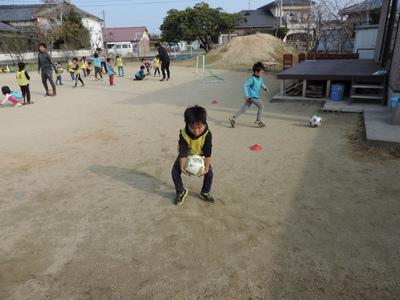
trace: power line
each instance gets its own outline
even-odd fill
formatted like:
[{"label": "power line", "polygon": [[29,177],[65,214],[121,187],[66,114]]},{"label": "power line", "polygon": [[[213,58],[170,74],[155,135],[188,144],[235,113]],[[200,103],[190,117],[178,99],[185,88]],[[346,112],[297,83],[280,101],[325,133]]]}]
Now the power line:
[{"label": "power line", "polygon": [[[98,4],[101,3],[110,3],[110,1],[108,0],[98,0],[100,1],[96,1],[95,0],[96,4],[92,4],[88,1],[79,1],[79,5],[78,3],[71,3],[80,7],[88,7],[111,6],[126,5],[124,6],[133,5],[143,5],[162,4],[180,3],[185,2],[196,2],[199,0],[175,0],[171,1],[171,0],[164,1],[142,2],[132,2],[132,0],[119,0],[115,1],[111,4]],[[21,3],[27,3],[34,4],[32,3],[40,4],[39,1],[35,0],[30,1],[24,0],[18,1],[20,0],[18,0],[11,1],[16,4]],[[82,3],[88,2],[88,4],[84,4]],[[124,2],[126,3],[121,3]]]}]

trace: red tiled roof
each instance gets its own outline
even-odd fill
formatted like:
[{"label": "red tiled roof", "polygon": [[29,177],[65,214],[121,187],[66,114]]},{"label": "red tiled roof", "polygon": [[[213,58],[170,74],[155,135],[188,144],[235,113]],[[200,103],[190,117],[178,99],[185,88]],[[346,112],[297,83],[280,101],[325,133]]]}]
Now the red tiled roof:
[{"label": "red tiled roof", "polygon": [[117,42],[134,42],[139,41],[142,37],[144,32],[148,32],[146,27],[144,26],[140,26],[142,27],[131,27],[109,28],[103,28],[103,38],[104,42],[108,43]]}]

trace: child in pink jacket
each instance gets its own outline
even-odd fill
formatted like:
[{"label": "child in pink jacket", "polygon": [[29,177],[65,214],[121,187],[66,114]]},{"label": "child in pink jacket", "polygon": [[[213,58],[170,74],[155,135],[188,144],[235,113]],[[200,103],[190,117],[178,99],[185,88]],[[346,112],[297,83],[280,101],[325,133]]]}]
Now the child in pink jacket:
[{"label": "child in pink jacket", "polygon": [[7,100],[13,103],[14,105],[14,107],[19,107],[23,104],[17,102],[13,97],[13,95],[9,87],[7,86],[3,86],[2,88],[2,92],[5,96],[4,100],[0,103],[0,106],[5,104],[5,103]]}]

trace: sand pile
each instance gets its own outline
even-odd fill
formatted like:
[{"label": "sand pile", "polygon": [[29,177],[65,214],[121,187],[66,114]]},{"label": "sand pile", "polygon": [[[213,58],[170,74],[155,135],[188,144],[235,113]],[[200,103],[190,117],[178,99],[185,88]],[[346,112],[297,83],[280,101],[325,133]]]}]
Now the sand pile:
[{"label": "sand pile", "polygon": [[235,37],[228,43],[214,50],[207,55],[207,62],[214,65],[228,66],[233,65],[251,65],[258,61],[271,61],[280,64],[282,63],[283,54],[287,54],[291,53],[297,56],[298,50],[279,39],[269,34],[256,34],[252,35]]}]

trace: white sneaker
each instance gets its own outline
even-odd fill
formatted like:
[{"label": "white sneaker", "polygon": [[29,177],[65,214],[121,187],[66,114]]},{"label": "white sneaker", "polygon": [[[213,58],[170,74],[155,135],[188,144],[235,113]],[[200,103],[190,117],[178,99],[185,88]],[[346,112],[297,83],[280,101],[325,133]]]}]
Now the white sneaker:
[{"label": "white sneaker", "polygon": [[18,103],[13,106],[15,107],[19,107],[23,105],[20,103]]}]

